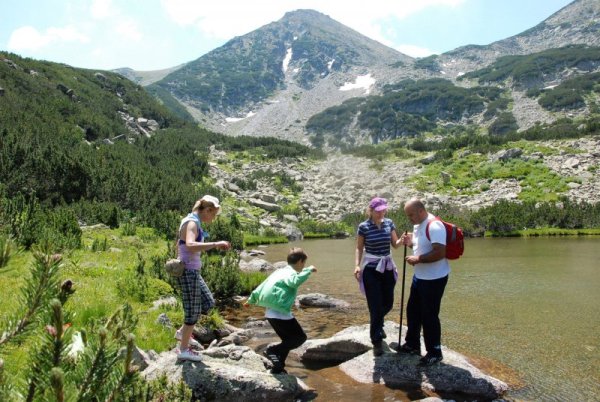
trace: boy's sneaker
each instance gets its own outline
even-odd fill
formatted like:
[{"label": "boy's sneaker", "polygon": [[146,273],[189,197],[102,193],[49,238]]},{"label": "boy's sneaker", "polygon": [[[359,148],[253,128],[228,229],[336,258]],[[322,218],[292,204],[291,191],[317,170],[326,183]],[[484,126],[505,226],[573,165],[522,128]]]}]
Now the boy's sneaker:
[{"label": "boy's sneaker", "polygon": [[444,359],[442,355],[435,355],[427,353],[425,356],[420,359],[420,361],[419,365],[424,366],[430,366],[440,362]]},{"label": "boy's sneaker", "polygon": [[276,374],[283,373],[287,373],[284,369],[285,366],[278,355],[273,352],[268,348],[263,351],[263,355],[271,362],[273,366],[271,370],[271,373]]},{"label": "boy's sneaker", "polygon": [[[202,345],[192,337],[190,337],[188,344],[189,347],[192,347],[198,349],[203,349]],[[175,339],[179,341],[181,341],[182,337],[182,334],[180,330],[177,330],[174,336]]]},{"label": "boy's sneaker", "polygon": [[199,352],[188,348],[188,349],[183,350],[178,352],[177,358],[180,360],[185,360],[197,362],[202,361],[203,359]]},{"label": "boy's sneaker", "polygon": [[401,346],[397,348],[397,352],[400,353],[402,353],[414,355],[421,355],[420,349],[414,348],[409,345],[405,343]]}]

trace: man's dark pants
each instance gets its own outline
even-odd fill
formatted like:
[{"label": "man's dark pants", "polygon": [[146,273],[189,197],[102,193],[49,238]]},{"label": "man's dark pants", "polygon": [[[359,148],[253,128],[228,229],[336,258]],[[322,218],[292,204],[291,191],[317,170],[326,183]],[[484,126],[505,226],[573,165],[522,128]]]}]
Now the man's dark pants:
[{"label": "man's dark pants", "polygon": [[436,355],[441,355],[441,327],[439,316],[441,301],[448,279],[448,275],[442,278],[431,280],[424,280],[413,277],[410,294],[407,304],[407,316],[408,328],[405,340],[407,345],[420,351],[420,333],[422,327],[423,329],[423,335],[427,352]]}]

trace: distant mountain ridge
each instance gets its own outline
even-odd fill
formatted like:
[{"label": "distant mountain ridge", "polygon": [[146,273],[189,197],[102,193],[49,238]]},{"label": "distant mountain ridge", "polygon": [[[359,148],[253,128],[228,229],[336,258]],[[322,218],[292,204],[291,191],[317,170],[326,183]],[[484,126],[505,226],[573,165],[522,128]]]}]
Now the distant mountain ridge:
[{"label": "distant mountain ridge", "polygon": [[120,68],[112,70],[112,71],[117,73],[140,85],[145,86],[149,85],[163,78],[170,73],[179,69],[186,64],[181,64],[181,65],[159,70],[144,71],[140,71],[134,70],[130,68]]},{"label": "distant mountain ridge", "polygon": [[[446,53],[421,59],[414,59],[364,36],[314,10],[299,10],[287,13],[283,18],[242,36],[234,38],[224,45],[174,71],[146,88],[162,100],[165,105],[180,108],[180,117],[190,116],[211,130],[231,135],[272,136],[307,143],[315,140],[307,126],[313,117],[348,100],[385,94],[385,88],[408,79],[416,81],[433,78],[447,79],[459,86],[478,85],[468,80],[456,81],[463,75],[487,67],[503,56],[525,55],[575,44],[600,47],[600,2],[593,0],[576,0],[534,27],[519,34],[485,46],[467,45]],[[512,109],[516,110],[516,128],[527,128],[536,121],[550,121],[559,117],[548,114],[532,100],[510,88],[504,97]],[[353,136],[349,143],[369,142],[370,131],[359,128],[354,114],[353,129],[336,134]],[[560,85],[560,80],[582,72],[576,69],[572,71],[552,73],[559,79],[551,85]],[[494,120],[477,118],[475,122],[489,126]],[[445,118],[441,115],[430,117],[443,123]],[[470,119],[466,118],[457,122],[462,125]]]},{"label": "distant mountain ridge", "polygon": [[591,46],[600,46],[600,2],[596,0],[575,0],[535,26],[523,32],[505,39],[500,40],[484,46],[472,45],[463,46],[440,55],[438,61],[447,75],[454,76],[489,65],[499,57],[507,55],[521,55],[539,52],[553,48],[558,48],[574,44],[585,44]]}]

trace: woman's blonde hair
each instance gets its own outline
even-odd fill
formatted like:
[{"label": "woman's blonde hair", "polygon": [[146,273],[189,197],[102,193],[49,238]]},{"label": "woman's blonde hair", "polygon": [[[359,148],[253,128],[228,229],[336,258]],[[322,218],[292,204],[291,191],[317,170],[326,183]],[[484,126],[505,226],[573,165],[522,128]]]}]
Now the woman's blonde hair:
[{"label": "woman's blonde hair", "polygon": [[217,209],[220,213],[220,206],[219,201],[216,197],[208,195],[205,195],[200,199],[196,201],[193,207],[192,212],[197,211],[201,211],[208,207],[212,207]]}]

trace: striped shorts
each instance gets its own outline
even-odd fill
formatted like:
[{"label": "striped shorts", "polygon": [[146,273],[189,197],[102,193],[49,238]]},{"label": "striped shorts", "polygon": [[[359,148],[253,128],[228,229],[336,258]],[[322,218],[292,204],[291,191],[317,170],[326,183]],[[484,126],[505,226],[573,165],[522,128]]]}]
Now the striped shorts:
[{"label": "striped shorts", "polygon": [[178,278],[182,293],[182,299],[184,311],[184,323],[187,325],[195,325],[202,313],[206,314],[215,304],[213,296],[199,272],[199,270],[191,270],[185,269],[183,275]]}]

